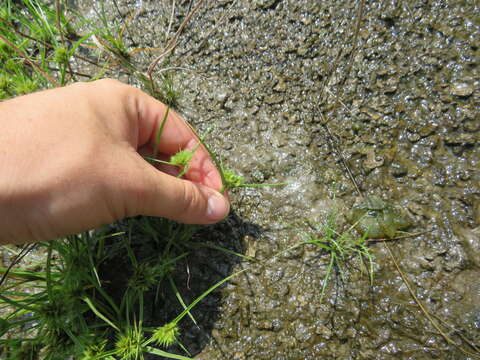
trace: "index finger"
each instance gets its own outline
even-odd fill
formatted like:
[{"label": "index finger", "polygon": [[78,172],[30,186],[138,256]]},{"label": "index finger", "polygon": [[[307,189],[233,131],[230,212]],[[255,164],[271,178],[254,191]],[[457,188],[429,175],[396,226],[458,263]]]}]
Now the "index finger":
[{"label": "index finger", "polygon": [[[193,149],[200,141],[190,126],[177,113],[170,109],[158,143],[158,151],[163,154],[172,155],[181,150],[188,149]],[[137,103],[138,109],[138,147],[147,146],[152,149],[155,147],[156,137],[163,120],[167,108],[164,104],[141,92],[142,95]],[[212,188],[219,189],[222,187],[222,182],[221,177],[207,150],[200,144],[196,150],[189,164],[188,170],[185,176],[189,180],[203,184]]]}]

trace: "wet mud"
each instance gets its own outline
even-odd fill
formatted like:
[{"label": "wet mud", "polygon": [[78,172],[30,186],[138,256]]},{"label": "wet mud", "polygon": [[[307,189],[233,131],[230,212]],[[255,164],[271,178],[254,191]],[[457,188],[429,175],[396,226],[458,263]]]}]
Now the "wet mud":
[{"label": "wet mud", "polygon": [[[195,284],[181,289],[190,302],[204,289],[238,269],[249,268],[194,311],[201,328],[184,324],[182,342],[199,359],[378,359],[475,359],[448,342],[435,330],[409,292],[382,241],[368,245],[375,258],[374,281],[372,286],[361,262],[353,257],[342,275],[335,271],[322,300],[320,294],[329,258],[319,247],[303,246],[275,257],[280,252],[304,240],[312,230],[303,220],[321,224],[331,212],[336,212],[339,232],[350,226],[347,215],[367,196],[373,196],[404,213],[409,222],[408,232],[420,234],[387,243],[415,293],[425,307],[445,330],[464,349],[475,352],[458,334],[480,347],[480,3],[476,1],[401,1],[367,2],[296,0],[207,1],[189,23],[168,66],[173,68],[174,85],[180,92],[178,111],[201,132],[216,126],[208,141],[228,167],[240,172],[251,183],[289,182],[287,186],[235,190],[230,194],[235,214],[219,225],[201,230],[196,238],[257,258],[257,263],[202,248],[189,261],[189,274],[185,268],[178,269],[178,283]],[[172,3],[168,1],[125,1],[112,13],[120,19],[131,18],[126,35],[128,47],[145,48],[163,46]],[[172,35],[189,10],[190,1],[177,1]],[[134,55],[138,68],[145,69],[157,53],[148,50]],[[134,77],[119,73],[118,78],[139,86]],[[349,177],[346,162],[359,190]],[[386,238],[396,237],[389,229]]]}]

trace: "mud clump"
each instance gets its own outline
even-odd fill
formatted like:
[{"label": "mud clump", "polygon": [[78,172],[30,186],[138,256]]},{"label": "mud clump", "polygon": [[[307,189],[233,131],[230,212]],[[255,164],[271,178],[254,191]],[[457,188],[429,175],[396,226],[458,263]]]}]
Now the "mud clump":
[{"label": "mud clump", "polygon": [[411,220],[406,214],[380,198],[376,196],[368,196],[352,208],[348,215],[348,220],[352,223],[362,236],[373,239],[390,238],[394,238],[398,230],[406,230],[412,225]]}]

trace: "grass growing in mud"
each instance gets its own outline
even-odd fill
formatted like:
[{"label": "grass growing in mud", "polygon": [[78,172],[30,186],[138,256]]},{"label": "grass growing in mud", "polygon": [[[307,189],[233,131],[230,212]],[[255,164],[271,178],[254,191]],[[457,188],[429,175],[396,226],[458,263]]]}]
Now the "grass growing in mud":
[{"label": "grass growing in mud", "polygon": [[[175,359],[189,358],[165,351],[174,344],[189,355],[188,351],[181,343],[181,323],[187,317],[196,324],[191,311],[204,297],[239,273],[234,273],[206,289],[189,304],[185,302],[172,276],[180,261],[185,260],[191,250],[190,240],[197,227],[178,224],[164,219],[138,217],[99,229],[36,245],[37,251],[46,253],[46,260],[35,264],[32,269],[0,268],[2,290],[0,296],[0,357],[7,359],[133,359],[142,359],[147,353]],[[51,6],[40,0],[5,0],[0,6],[0,60],[3,65],[0,71],[0,100],[51,87],[63,86],[80,79],[94,80],[106,76],[115,68],[136,76],[146,91],[171,106],[176,104],[178,96],[171,76],[161,71],[157,79],[153,78],[154,65],[145,74],[133,66],[132,54],[144,49],[128,49],[122,37],[128,24],[112,25],[107,16],[102,2],[97,14],[99,26],[75,13],[58,0]],[[179,178],[188,171],[189,163],[197,147],[203,144],[214,158],[222,175],[223,189],[254,186],[265,186],[269,184],[246,184],[244,178],[223,167],[212,150],[205,143],[206,134],[194,149],[179,151],[167,163],[179,168]],[[173,294],[184,310],[167,322],[155,320],[155,310],[165,305],[166,293]],[[185,20],[165,47],[171,51],[175,48],[178,36],[185,25]],[[168,51],[157,58],[154,62],[163,66],[168,63]],[[28,253],[34,246],[25,246],[17,255],[17,261]],[[87,64],[98,72],[83,73],[80,64]],[[3,251],[17,252],[14,248],[5,247]],[[87,33],[79,33],[81,28],[88,28]],[[152,161],[157,161],[155,148]],[[187,17],[198,9],[198,4]],[[161,136],[161,125],[157,138]]]},{"label": "grass growing in mud", "polygon": [[328,260],[320,292],[320,302],[324,298],[327,288],[334,274],[338,274],[343,282],[346,282],[348,275],[346,270],[350,267],[351,260],[356,257],[363,267],[369,279],[371,285],[373,285],[374,277],[374,270],[375,258],[368,246],[368,231],[361,235],[357,235],[355,229],[356,223],[346,228],[339,225],[339,213],[333,208],[327,215],[325,221],[321,223],[313,223],[307,220],[305,222],[310,229],[308,233],[304,234],[305,240],[293,245],[278,253],[273,258],[283,255],[299,247],[313,245],[319,249],[319,256],[324,255]]},{"label": "grass growing in mud", "polygon": [[370,280],[370,284],[373,285],[374,275],[374,257],[367,246],[368,231],[361,236],[356,236],[352,233],[354,226],[342,231],[338,231],[337,218],[336,212],[331,212],[328,216],[326,222],[320,226],[319,230],[316,225],[314,228],[320,235],[310,235],[303,245],[311,244],[317,246],[326,253],[329,259],[321,291],[321,299],[323,299],[328,284],[331,278],[333,271],[338,270],[342,281],[346,281],[344,269],[346,268],[348,263],[353,257],[357,257],[359,262],[363,264]]}]

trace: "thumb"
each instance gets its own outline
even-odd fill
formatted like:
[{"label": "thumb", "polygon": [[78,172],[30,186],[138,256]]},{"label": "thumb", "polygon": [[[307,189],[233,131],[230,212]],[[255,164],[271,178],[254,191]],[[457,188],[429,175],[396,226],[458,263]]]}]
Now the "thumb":
[{"label": "thumb", "polygon": [[163,217],[184,223],[191,224],[209,224],[218,222],[224,219],[228,214],[230,208],[229,203],[225,197],[217,191],[204,185],[187,180],[177,178],[160,171],[146,163],[145,169],[143,173],[144,181],[139,182],[143,188],[139,189],[141,196],[138,196],[137,212],[142,215]]}]

